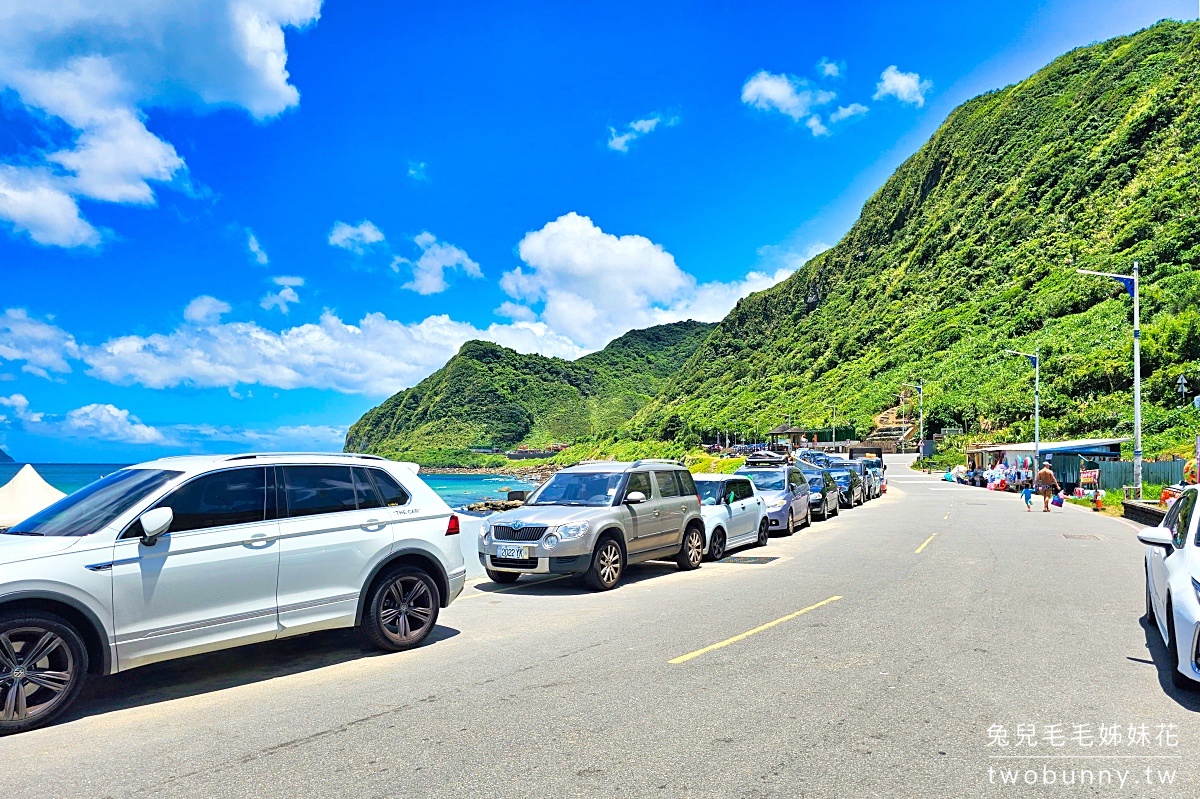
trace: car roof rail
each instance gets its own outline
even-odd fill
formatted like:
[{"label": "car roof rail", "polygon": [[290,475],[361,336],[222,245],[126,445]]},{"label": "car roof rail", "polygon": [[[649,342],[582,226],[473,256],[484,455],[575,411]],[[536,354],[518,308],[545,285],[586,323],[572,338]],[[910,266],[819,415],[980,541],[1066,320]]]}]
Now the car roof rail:
[{"label": "car roof rail", "polygon": [[679,466],[684,466],[682,460],[677,459],[655,458],[645,458],[636,460],[631,464],[634,468],[645,464],[667,464]]},{"label": "car roof rail", "polygon": [[388,459],[378,455],[358,453],[314,452],[286,451],[281,452],[250,453],[230,456],[223,459],[225,462],[241,460],[248,460],[263,457],[300,456],[338,457],[387,461]]}]

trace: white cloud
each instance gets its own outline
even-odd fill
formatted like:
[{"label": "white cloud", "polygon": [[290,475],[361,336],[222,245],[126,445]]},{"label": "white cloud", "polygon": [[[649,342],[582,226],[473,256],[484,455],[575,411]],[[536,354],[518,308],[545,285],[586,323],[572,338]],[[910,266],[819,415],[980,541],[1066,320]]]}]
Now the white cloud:
[{"label": "white cloud", "polygon": [[586,217],[571,212],[524,236],[517,249],[525,265],[502,275],[501,289],[525,305],[507,304],[500,311],[514,318],[521,308],[541,303],[538,320],[585,349],[597,349],[630,329],[690,318],[713,322],[722,318],[742,296],[766,287],[788,276],[785,270],[771,276],[754,272],[737,282],[700,284],[677,265],[672,255],[661,246],[638,234],[618,236],[604,232]]},{"label": "white cloud", "polygon": [[837,123],[847,119],[867,113],[869,109],[864,105],[857,103],[852,103],[847,106],[840,106],[828,116],[831,123]]},{"label": "white cloud", "polygon": [[284,27],[301,27],[318,19],[321,0],[141,0],[121,3],[57,2],[9,0],[0,5],[0,87],[11,89],[35,119],[53,118],[71,129],[71,140],[48,152],[24,152],[0,167],[0,218],[41,244],[66,247],[96,246],[102,234],[80,214],[79,199],[150,206],[156,201],[151,183],[187,182],[186,165],[173,146],[147,129],[146,111],[155,108],[237,106],[264,120],[297,104],[299,93],[288,81]]},{"label": "white cloud", "polygon": [[167,444],[169,439],[158,429],[144,424],[127,410],[118,408],[113,405],[95,403],[68,412],[64,420],[53,425],[52,430],[57,434],[69,437],[78,437],[133,444]]},{"label": "white cloud", "polygon": [[407,176],[418,181],[425,182],[429,181],[427,173],[427,164],[424,162],[418,162],[408,161]]},{"label": "white cloud", "polygon": [[481,278],[482,274],[480,267],[460,248],[437,240],[433,234],[426,231],[415,237],[414,242],[421,251],[420,257],[414,262],[398,256],[392,260],[392,270],[399,271],[400,264],[409,265],[412,269],[412,279],[402,286],[423,295],[428,295],[443,292],[448,286],[444,273],[448,269],[459,269],[471,278]]},{"label": "white cloud", "polygon": [[526,306],[508,301],[503,301],[495,310],[496,315],[519,321],[532,321],[536,319],[536,314],[533,310]]},{"label": "white cloud", "polygon": [[231,306],[227,303],[208,295],[200,295],[191,301],[184,309],[184,319],[195,324],[204,324],[218,321],[220,316],[231,311]]},{"label": "white cloud", "polygon": [[52,373],[68,373],[72,370],[67,359],[78,359],[80,351],[74,337],[65,331],[50,323],[31,318],[24,309],[6,309],[0,317],[0,360],[23,362],[22,371],[49,379]]},{"label": "white cloud", "polygon": [[364,220],[355,227],[340,221],[335,223],[329,234],[328,243],[333,246],[348,250],[357,254],[363,254],[368,247],[384,240],[384,235],[370,220]]},{"label": "white cloud", "polygon": [[247,246],[250,253],[259,265],[266,265],[270,262],[268,256],[261,246],[256,236],[251,230],[246,229],[247,239]]},{"label": "white cloud", "polygon": [[806,80],[792,75],[775,74],[762,70],[747,80],[743,87],[741,97],[742,102],[762,110],[777,110],[797,121],[809,116],[811,108],[829,103],[836,98],[836,94],[829,91],[811,88]]},{"label": "white cloud", "polygon": [[294,288],[304,286],[304,278],[294,276],[278,276],[272,279],[277,286],[281,287],[279,291],[265,295],[260,301],[260,305],[265,311],[275,307],[286,316],[289,304],[299,303],[300,299]]},{"label": "white cloud", "polygon": [[840,76],[844,68],[844,64],[832,61],[826,57],[822,57],[817,65],[817,70],[820,75],[824,77],[835,78]]},{"label": "white cloud", "polygon": [[242,426],[178,424],[170,427],[171,434],[187,446],[203,449],[207,442],[228,442],[238,444],[252,450],[267,451],[341,451],[348,428],[344,426],[320,425],[286,425],[264,430],[247,429]]},{"label": "white cloud", "polygon": [[814,137],[818,136],[829,135],[829,130],[823,123],[820,114],[813,114],[806,120],[805,124],[812,133]]},{"label": "white cloud", "polygon": [[890,96],[894,97],[903,103],[923,107],[925,100],[925,95],[932,87],[932,81],[924,80],[915,72],[909,73],[902,72],[894,65],[890,65],[883,72],[877,85],[874,99],[878,100]]},{"label": "white cloud", "polygon": [[[29,410],[29,403],[27,399],[24,395],[18,393],[5,397],[0,395],[0,405],[11,409],[15,417],[18,421],[35,424],[41,422],[44,414],[40,412],[33,412]],[[0,421],[6,421],[6,417],[0,414]]]},{"label": "white cloud", "polygon": [[[607,145],[610,149],[621,152],[628,152],[629,144],[633,141],[654,131],[660,123],[664,123],[663,119],[659,114],[650,117],[633,121],[627,124],[623,132],[618,133],[617,129],[609,126],[609,139]],[[665,121],[665,126],[673,126],[679,121],[676,117]]]}]

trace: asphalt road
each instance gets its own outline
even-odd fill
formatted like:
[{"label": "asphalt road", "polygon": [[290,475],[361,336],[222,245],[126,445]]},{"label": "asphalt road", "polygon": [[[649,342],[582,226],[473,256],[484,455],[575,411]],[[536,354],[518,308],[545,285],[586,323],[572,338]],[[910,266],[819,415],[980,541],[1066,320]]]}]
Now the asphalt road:
[{"label": "asphalt road", "polygon": [[[503,588],[477,581],[446,611],[432,641],[415,652],[376,656],[349,633],[322,634],[152,666],[96,681],[68,719],[50,728],[1,740],[7,797],[550,797],[723,797],[1193,796],[1197,795],[1200,696],[1171,689],[1160,642],[1143,624],[1142,548],[1129,525],[1075,508],[1028,514],[1017,497],[941,483],[891,462],[889,495],[796,535],[733,554],[776,558],[767,564],[711,563],[689,574],[661,564],[634,567],[617,591],[593,595],[561,579]],[[1157,786],[1158,772],[1175,771],[1173,786]],[[1085,785],[1061,786],[1067,772]]]}]

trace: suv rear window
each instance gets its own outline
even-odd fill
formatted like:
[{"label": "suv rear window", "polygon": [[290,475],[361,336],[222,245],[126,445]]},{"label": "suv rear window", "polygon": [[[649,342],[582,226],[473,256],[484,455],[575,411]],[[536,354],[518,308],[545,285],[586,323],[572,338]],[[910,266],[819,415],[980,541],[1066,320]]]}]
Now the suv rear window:
[{"label": "suv rear window", "polygon": [[297,517],[355,510],[357,506],[355,490],[349,466],[322,465],[282,467],[289,517]]},{"label": "suv rear window", "polygon": [[675,473],[680,482],[682,489],[682,494],[687,495],[697,495],[696,485],[690,471],[679,471]]},{"label": "suv rear window", "polygon": [[653,474],[661,497],[668,498],[680,496],[680,488],[673,471],[654,471]]}]

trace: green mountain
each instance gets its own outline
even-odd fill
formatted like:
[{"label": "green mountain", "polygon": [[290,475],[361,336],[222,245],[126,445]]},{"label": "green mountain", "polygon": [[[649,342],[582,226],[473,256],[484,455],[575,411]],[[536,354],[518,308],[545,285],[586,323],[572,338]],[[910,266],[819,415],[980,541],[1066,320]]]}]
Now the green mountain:
[{"label": "green mountain", "polygon": [[1200,415],[1178,407],[1174,381],[1182,373],[1200,390],[1200,103],[1200,24],[1164,21],[1139,33],[1071,51],[1019,84],[974,98],[954,110],[936,133],[867,201],[857,222],[836,246],[810,260],[784,283],[740,301],[658,396],[639,411],[624,434],[633,439],[685,442],[712,430],[765,430],[790,416],[794,424],[827,424],[833,404],[838,418],[868,428],[874,414],[896,405],[901,383],[924,381],[926,413],[933,429],[949,423],[976,434],[1032,437],[1033,371],[1027,360],[1002,353],[1005,348],[1042,352],[1043,436],[1131,433],[1131,300],[1114,280],[1075,274],[1078,268],[1127,273],[1140,261],[1143,377],[1148,452],[1186,440],[1200,428]]},{"label": "green mountain", "polygon": [[348,432],[345,449],[419,460],[427,464],[462,462],[461,453],[471,447],[539,446],[555,442],[572,442],[594,435],[605,435],[619,428],[663,386],[711,331],[714,325],[688,321],[628,332],[601,350],[572,361],[520,353],[485,341],[468,341],[445,366],[415,386],[398,393],[364,415]]}]

